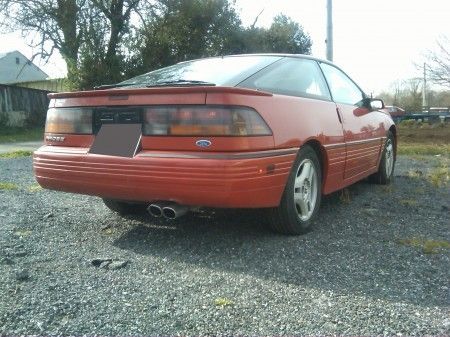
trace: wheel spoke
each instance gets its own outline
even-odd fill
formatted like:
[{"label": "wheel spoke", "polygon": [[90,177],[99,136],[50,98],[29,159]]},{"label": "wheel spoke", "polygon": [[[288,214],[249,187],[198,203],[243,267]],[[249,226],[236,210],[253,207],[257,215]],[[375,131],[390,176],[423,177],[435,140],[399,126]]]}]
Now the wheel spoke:
[{"label": "wheel spoke", "polygon": [[294,187],[295,191],[296,191],[302,187],[303,183],[303,181],[299,178],[301,177],[296,177],[294,184]]},{"label": "wheel spoke", "polygon": [[311,216],[314,210],[315,204],[315,199],[317,196],[317,176],[316,169],[313,163],[309,159],[305,159],[299,166],[296,177],[294,183],[294,201],[298,216],[303,221],[307,221]]},{"label": "wheel spoke", "polygon": [[310,213],[312,209],[311,204],[311,197],[309,196],[308,200],[306,202],[307,210],[308,214]]},{"label": "wheel spoke", "polygon": [[315,172],[313,167],[312,164],[309,163],[309,166],[308,179],[311,185],[312,185],[313,181],[314,175]]},{"label": "wheel spoke", "polygon": [[303,217],[308,215],[308,208],[307,204],[303,198],[299,198],[301,199],[296,200],[296,203],[300,209],[301,216],[303,216]]},{"label": "wheel spoke", "polygon": [[299,176],[297,177],[303,182],[307,177],[308,179],[311,170],[311,166],[312,166],[310,162],[304,162],[304,163],[301,168],[301,172]]},{"label": "wheel spoke", "polygon": [[393,147],[391,141],[388,139],[386,146],[385,153],[385,163],[386,175],[389,177],[391,174],[393,166]]},{"label": "wheel spoke", "polygon": [[298,204],[300,203],[302,199],[302,195],[301,191],[299,192],[294,192],[294,201],[297,205]]}]

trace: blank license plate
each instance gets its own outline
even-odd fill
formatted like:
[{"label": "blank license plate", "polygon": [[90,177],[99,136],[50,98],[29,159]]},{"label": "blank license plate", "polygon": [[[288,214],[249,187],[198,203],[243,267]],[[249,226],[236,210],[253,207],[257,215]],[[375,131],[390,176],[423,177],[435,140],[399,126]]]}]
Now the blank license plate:
[{"label": "blank license plate", "polygon": [[127,157],[134,157],[139,148],[141,136],[141,124],[103,124],[98,132],[92,145],[88,153],[114,156]]}]

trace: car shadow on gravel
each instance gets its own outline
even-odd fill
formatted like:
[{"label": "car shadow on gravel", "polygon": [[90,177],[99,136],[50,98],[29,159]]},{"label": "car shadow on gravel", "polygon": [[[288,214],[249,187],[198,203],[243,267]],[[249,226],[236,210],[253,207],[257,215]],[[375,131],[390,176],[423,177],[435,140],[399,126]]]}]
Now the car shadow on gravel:
[{"label": "car shadow on gravel", "polygon": [[[388,301],[413,303],[419,306],[447,306],[445,266],[448,262],[447,254],[425,255],[416,249],[399,245],[394,239],[413,234],[428,236],[427,225],[420,213],[415,213],[406,208],[402,214],[403,220],[399,221],[391,212],[399,212],[399,206],[393,203],[397,194],[383,191],[383,187],[361,182],[346,190],[324,198],[320,213],[312,232],[302,236],[285,236],[272,233],[266,227],[267,218],[264,213],[246,210],[204,210],[199,213],[191,214],[172,222],[142,218],[139,225],[127,231],[113,243],[116,247],[141,255],[167,259],[209,269],[244,274],[303,287],[311,287],[351,296],[367,296]],[[408,186],[408,190],[418,187],[405,177],[398,177],[392,188]],[[418,224],[408,226],[410,214]]]}]

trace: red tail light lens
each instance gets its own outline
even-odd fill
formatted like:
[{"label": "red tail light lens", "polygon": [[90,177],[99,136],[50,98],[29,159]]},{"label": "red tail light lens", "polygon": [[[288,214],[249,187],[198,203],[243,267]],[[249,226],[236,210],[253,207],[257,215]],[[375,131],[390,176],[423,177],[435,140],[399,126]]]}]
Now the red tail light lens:
[{"label": "red tail light lens", "polygon": [[92,109],[86,108],[50,108],[47,112],[46,124],[45,128],[45,132],[50,133],[79,134],[92,134]]},{"label": "red tail light lens", "polygon": [[272,134],[270,129],[262,118],[255,110],[244,107],[197,106],[157,106],[144,108],[144,116],[143,135],[150,135],[198,136],[263,136]]}]

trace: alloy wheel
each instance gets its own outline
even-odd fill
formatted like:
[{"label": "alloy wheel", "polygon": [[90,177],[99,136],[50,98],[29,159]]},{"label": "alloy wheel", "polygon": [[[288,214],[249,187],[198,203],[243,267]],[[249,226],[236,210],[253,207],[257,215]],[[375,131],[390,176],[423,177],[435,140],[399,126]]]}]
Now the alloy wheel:
[{"label": "alloy wheel", "polygon": [[316,169],[313,162],[309,159],[304,159],[299,165],[294,183],[294,202],[298,217],[303,221],[308,221],[311,217],[314,211],[317,200],[318,179]]}]

